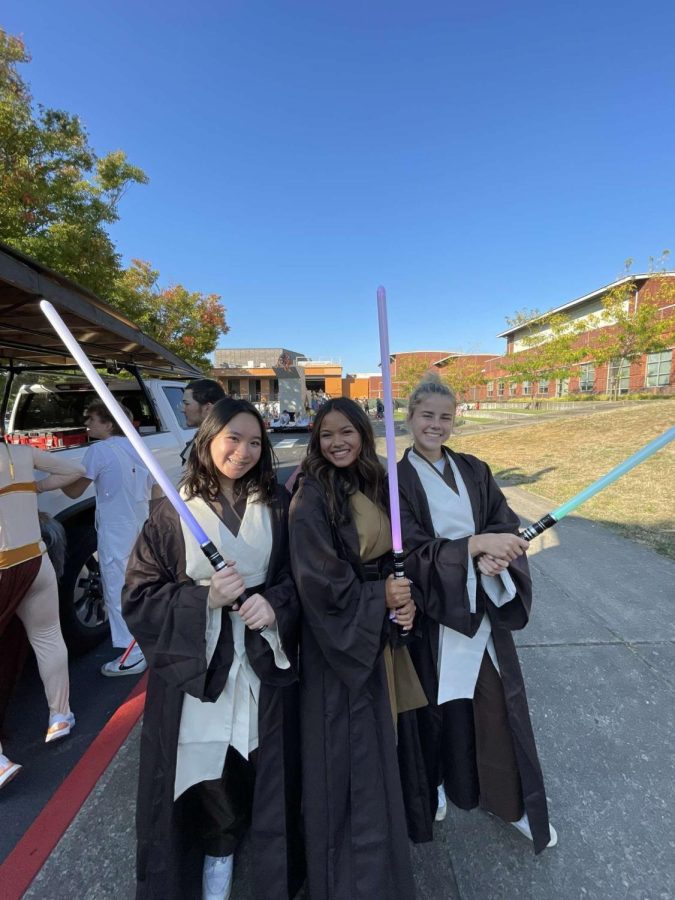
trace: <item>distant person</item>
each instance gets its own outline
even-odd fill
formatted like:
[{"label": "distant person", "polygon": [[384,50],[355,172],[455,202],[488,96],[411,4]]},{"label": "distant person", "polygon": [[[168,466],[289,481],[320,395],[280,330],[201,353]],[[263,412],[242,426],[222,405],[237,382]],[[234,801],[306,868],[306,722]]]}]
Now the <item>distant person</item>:
[{"label": "distant person", "polygon": [[370,414],[370,409],[369,400],[366,398],[364,401],[363,405],[365,413],[369,416]]},{"label": "distant person", "polygon": [[[21,621],[35,654],[49,709],[49,718],[45,741],[49,743],[67,736],[76,723],[69,704],[68,657],[60,626],[57,577],[42,537],[38,513],[37,494],[66,486],[85,474],[84,467],[57,454],[46,453],[29,446],[11,446],[0,441],[0,690],[2,694],[0,721],[23,658],[23,635],[15,620]],[[5,757],[0,744],[0,788],[7,784],[22,767]],[[34,469],[51,473],[46,479],[35,480]]]},{"label": "distant person", "polygon": [[376,415],[377,419],[382,419],[384,415],[384,406],[383,402],[380,398],[376,398]]},{"label": "distant person", "polygon": [[445,818],[448,799],[463,810],[480,807],[505,820],[533,842],[536,853],[555,845],[558,837],[549,822],[544,784],[513,634],[527,625],[532,602],[532,585],[526,557],[527,542],[518,536],[519,522],[493,478],[488,466],[476,457],[449,450],[445,445],[452,431],[456,407],[455,394],[436,377],[426,377],[409,396],[408,423],[414,442],[398,465],[402,528],[407,573],[417,588],[422,622],[419,637],[409,649],[430,705],[417,711],[424,764],[427,770],[429,803],[437,821]]},{"label": "distant person", "polygon": [[[78,498],[93,481],[96,493],[96,523],[99,564],[104,601],[109,620],[113,647],[125,650],[120,656],[102,666],[101,673],[109,677],[140,674],[147,666],[142,652],[134,640],[122,616],[121,599],[127,561],[139,532],[147,516],[153,485],[153,479],[130,442],[125,436],[103,402],[95,399],[85,410],[85,422],[90,438],[97,441],[86,450],[83,460],[87,475],[63,490],[70,498]],[[130,419],[131,413],[122,407]]]},{"label": "distant person", "polygon": [[[186,420],[187,426],[199,428],[205,417],[210,411],[214,404],[225,397],[224,389],[217,381],[210,379],[199,379],[189,383],[183,393],[182,407]],[[180,455],[182,464],[185,465],[189,453],[194,443],[196,432],[192,439],[188,441]]]}]

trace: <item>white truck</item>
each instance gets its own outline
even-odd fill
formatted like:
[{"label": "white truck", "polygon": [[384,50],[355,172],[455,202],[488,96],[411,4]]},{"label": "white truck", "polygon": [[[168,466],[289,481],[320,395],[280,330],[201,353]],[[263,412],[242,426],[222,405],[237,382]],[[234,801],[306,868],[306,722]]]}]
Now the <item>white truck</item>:
[{"label": "white truck", "polygon": [[[95,499],[92,485],[79,499],[72,500],[59,490],[38,495],[39,508],[62,523],[66,531],[68,547],[64,573],[60,582],[60,607],[62,628],[69,647],[75,652],[80,652],[99,642],[107,631],[96,552],[96,534],[94,524]],[[84,410],[88,402],[96,396],[88,383],[71,377],[52,380],[48,376],[39,383],[23,386],[17,391],[6,431],[8,442],[29,444],[79,461],[84,455],[89,442],[83,425]],[[138,431],[172,481],[176,484],[182,475],[180,453],[196,429],[187,427],[181,405],[184,382],[158,379],[126,380],[108,380],[108,386],[114,394],[131,412]]]},{"label": "white truck", "polygon": [[[186,380],[203,377],[203,373],[146,334],[124,314],[79,285],[7,245],[0,243],[0,422],[13,441],[24,442],[78,459],[84,455],[88,439],[83,424],[84,407],[95,395],[39,308],[42,297],[52,302],[99,372],[109,373],[109,386],[130,410],[139,432],[175,483],[180,475],[180,452],[195,433],[193,428],[187,428],[180,403]],[[65,571],[60,583],[61,623],[69,645],[76,653],[103,639],[108,628],[102,601],[96,553],[96,535],[94,527],[95,496],[91,488],[75,502],[60,492],[40,494],[39,507],[63,523],[69,540]]]}]

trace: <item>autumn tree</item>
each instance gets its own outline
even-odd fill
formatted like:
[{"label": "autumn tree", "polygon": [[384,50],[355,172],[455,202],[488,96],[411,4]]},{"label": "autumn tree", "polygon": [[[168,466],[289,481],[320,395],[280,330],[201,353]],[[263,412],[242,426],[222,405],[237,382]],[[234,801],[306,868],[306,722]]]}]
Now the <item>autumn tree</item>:
[{"label": "autumn tree", "polygon": [[481,363],[470,356],[459,356],[450,358],[439,372],[442,381],[452,389],[457,399],[461,402],[467,399],[471,389],[482,385],[486,382]]},{"label": "autumn tree", "polygon": [[124,153],[118,150],[99,158],[90,146],[87,134],[78,117],[62,110],[34,107],[29,89],[18,70],[19,65],[31,61],[22,41],[0,29],[0,212],[0,239],[86,287],[105,299],[111,295],[120,271],[120,258],[106,228],[118,220],[118,207],[121,197],[131,184],[145,184],[148,179],[141,169],[129,163]]},{"label": "autumn tree", "polygon": [[403,398],[407,398],[425,374],[431,368],[428,364],[421,360],[412,358],[404,362],[396,365],[396,373],[392,378],[392,386],[398,388],[399,393]]},{"label": "autumn tree", "polygon": [[[601,328],[594,341],[593,357],[596,364],[609,363],[610,375],[609,389],[611,394],[618,394],[622,368],[640,359],[644,354],[666,350],[671,346],[673,337],[673,320],[662,312],[662,307],[675,305],[675,277],[659,277],[666,273],[662,272],[653,274],[653,288],[639,295],[637,281],[632,277],[610,290],[603,298],[603,312],[596,317],[594,325]],[[662,259],[668,254],[665,250]]]},{"label": "autumn tree", "polygon": [[149,263],[134,261],[126,271],[107,228],[119,219],[119,203],[130,185],[148,183],[144,171],[129,163],[120,149],[99,158],[89,144],[88,136],[78,117],[65,111],[35,106],[28,86],[19,73],[19,66],[31,60],[22,41],[0,29],[0,239],[85,287],[127,314],[141,329],[185,359],[201,367],[210,367],[207,354],[214,350],[220,334],[226,333],[225,312],[219,297],[191,291],[179,284],[165,289],[158,286],[159,274]]},{"label": "autumn tree", "polygon": [[159,286],[159,272],[153,269],[150,263],[135,259],[119,280],[116,290],[116,305],[145,332],[182,358],[200,368],[208,370],[211,366],[208,355],[216,346],[219,336],[229,331],[225,318],[225,310],[218,295],[191,291],[179,284],[163,288]]},{"label": "autumn tree", "polygon": [[579,364],[588,354],[587,348],[580,340],[581,335],[588,329],[588,322],[575,320],[562,313],[551,313],[539,317],[520,339],[523,349],[510,355],[507,359],[505,366],[509,379],[517,382],[562,379],[568,378]]}]

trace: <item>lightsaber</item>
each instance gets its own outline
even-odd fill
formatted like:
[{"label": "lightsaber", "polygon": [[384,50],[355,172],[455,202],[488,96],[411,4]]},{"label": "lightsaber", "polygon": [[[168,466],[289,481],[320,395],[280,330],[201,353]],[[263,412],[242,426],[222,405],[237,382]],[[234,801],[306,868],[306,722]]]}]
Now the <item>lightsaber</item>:
[{"label": "lightsaber", "polygon": [[179,516],[197,541],[202,551],[216,571],[222,570],[227,564],[194,516],[189,508],[143,441],[111,392],[93,366],[75,338],[51,303],[44,299],[40,301],[40,308],[75,360],[97,393],[156,481]]},{"label": "lightsaber", "polygon": [[[394,426],[393,409],[393,396],[391,380],[386,295],[384,287],[379,286],[377,290],[377,303],[383,390],[385,433],[387,456],[388,488],[390,505],[390,515],[394,564],[394,575],[396,579],[405,578],[403,546],[402,539]],[[402,636],[407,635],[410,630],[399,627],[399,631]],[[395,613],[391,612],[390,618],[395,619]]]},{"label": "lightsaber", "polygon": [[571,512],[668,444],[675,439],[675,425],[668,430],[636,452],[599,479],[554,510],[547,514],[524,530],[520,536],[529,541],[557,523]]}]

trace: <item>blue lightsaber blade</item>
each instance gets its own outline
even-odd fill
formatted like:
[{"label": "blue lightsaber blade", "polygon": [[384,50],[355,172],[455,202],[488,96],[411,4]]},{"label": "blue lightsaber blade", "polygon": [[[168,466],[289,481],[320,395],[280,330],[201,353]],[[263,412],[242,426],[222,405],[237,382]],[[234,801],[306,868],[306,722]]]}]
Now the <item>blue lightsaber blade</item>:
[{"label": "blue lightsaber blade", "polygon": [[621,477],[633,468],[641,463],[675,439],[675,425],[633,454],[602,477],[554,510],[531,525],[521,533],[521,537],[529,541],[557,523],[575,509]]},{"label": "blue lightsaber blade", "polygon": [[56,310],[50,302],[44,299],[39,302],[41,310],[61,339],[125,435],[129,440],[143,462],[161,488],[171,504],[197,541],[202,551],[216,571],[226,568],[226,562],[206,534],[166,474],[143,441],[113,395],[105,384]]}]

